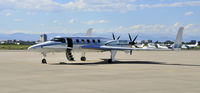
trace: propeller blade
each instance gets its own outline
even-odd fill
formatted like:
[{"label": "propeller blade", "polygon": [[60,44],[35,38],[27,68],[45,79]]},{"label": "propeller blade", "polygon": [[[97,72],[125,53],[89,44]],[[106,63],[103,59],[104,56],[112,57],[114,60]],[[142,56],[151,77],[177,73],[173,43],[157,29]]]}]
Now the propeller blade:
[{"label": "propeller blade", "polygon": [[132,38],[130,34],[128,34],[131,41],[129,44],[134,45],[136,44],[135,41],[137,39],[138,35],[136,35],[136,36],[133,41]]},{"label": "propeller blade", "polygon": [[115,36],[113,32],[112,34],[113,38],[113,40],[115,40]]},{"label": "propeller blade", "polygon": [[128,33],[130,41],[132,41],[132,38],[130,34]]},{"label": "propeller blade", "polygon": [[117,39],[118,41],[120,39],[120,35]]},{"label": "propeller blade", "polygon": [[136,38],[137,40],[138,35],[134,38],[133,42],[135,42]]}]

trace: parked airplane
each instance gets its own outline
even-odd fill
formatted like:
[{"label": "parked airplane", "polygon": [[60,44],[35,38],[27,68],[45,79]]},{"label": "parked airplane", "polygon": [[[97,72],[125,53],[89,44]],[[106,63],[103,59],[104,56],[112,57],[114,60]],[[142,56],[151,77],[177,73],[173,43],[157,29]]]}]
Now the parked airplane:
[{"label": "parked airplane", "polygon": [[198,46],[198,42],[194,43],[196,44],[186,44],[185,46],[187,49],[194,48]]},{"label": "parked airplane", "polygon": [[[153,49],[157,48],[152,44],[146,44],[148,45],[141,47],[144,48],[155,48]],[[144,45],[144,44],[143,43],[143,45]]]},{"label": "parked airplane", "polygon": [[142,48],[146,45],[142,43],[143,44],[135,44],[134,46],[137,48]]},{"label": "parked airplane", "polygon": [[129,39],[131,40],[119,40],[120,38],[121,37],[115,38],[115,36],[113,33],[113,39],[111,39],[100,37],[55,37],[49,41],[42,43],[37,44],[29,47],[28,50],[33,51],[37,51],[44,55],[43,56],[42,63],[47,63],[46,59],[45,58],[47,53],[54,52],[65,52],[66,54],[66,58],[70,61],[74,61],[74,58],[72,54],[72,50],[74,52],[81,52],[82,56],[81,57],[81,61],[86,61],[85,53],[88,52],[101,52],[110,51],[111,55],[109,60],[108,58],[108,63],[114,62],[115,60],[115,56],[118,50],[119,51],[124,51],[124,52],[132,54],[132,51],[137,50],[153,50],[151,51],[158,50],[165,50],[163,51],[170,50],[175,50],[180,49],[182,42],[182,36],[184,28],[182,27],[180,27],[175,41],[173,46],[171,49],[147,48],[133,48],[132,46],[136,45],[135,41],[137,37],[137,35],[133,40],[129,33]]},{"label": "parked airplane", "polygon": [[156,48],[164,49],[168,49],[168,47],[166,46],[162,46],[159,44],[154,45],[156,46]]}]

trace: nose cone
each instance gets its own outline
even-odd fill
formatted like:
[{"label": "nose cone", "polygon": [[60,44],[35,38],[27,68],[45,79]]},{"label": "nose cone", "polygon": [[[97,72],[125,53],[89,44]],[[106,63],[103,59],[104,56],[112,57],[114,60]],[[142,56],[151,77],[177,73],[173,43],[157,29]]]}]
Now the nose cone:
[{"label": "nose cone", "polygon": [[30,51],[41,51],[42,48],[43,50],[43,46],[47,46],[47,45],[51,44],[51,41],[46,41],[48,42],[41,43],[34,45],[31,46],[27,49]]},{"label": "nose cone", "polygon": [[31,46],[27,49],[30,51],[34,50],[35,48],[34,44],[33,46]]},{"label": "nose cone", "polygon": [[41,45],[39,44],[35,44],[37,45],[33,45],[28,48],[29,51],[35,51],[39,49],[40,49]]},{"label": "nose cone", "polygon": [[32,50],[33,48],[31,45],[29,48],[28,46],[28,50]]}]

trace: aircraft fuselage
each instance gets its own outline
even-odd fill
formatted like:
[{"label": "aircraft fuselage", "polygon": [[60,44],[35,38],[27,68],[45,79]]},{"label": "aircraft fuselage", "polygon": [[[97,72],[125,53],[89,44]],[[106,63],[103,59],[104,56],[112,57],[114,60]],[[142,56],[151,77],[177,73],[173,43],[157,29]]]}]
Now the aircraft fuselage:
[{"label": "aircraft fuselage", "polygon": [[118,46],[122,47],[125,46],[129,46],[129,42],[131,41],[127,40],[114,40],[106,38],[100,37],[55,37],[49,41],[37,44],[30,47],[29,48],[28,50],[42,52],[47,52],[45,53],[52,52],[66,52],[66,48],[72,49],[75,52],[85,52],[83,51],[92,52],[98,52],[96,51],[104,52],[101,50],[92,50],[82,49],[81,46],[90,45],[103,45]]}]

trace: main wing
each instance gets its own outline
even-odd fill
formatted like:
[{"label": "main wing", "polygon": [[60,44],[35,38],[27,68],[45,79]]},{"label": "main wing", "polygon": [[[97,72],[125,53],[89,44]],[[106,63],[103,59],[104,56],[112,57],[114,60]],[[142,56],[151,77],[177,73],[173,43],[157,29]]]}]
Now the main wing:
[{"label": "main wing", "polygon": [[85,45],[87,46],[82,46],[83,49],[100,50],[108,51],[113,50],[123,51],[126,50],[134,50],[143,51],[141,50],[146,51],[168,51],[172,49],[168,49],[156,48],[133,48],[127,47],[113,46],[98,45]]}]

